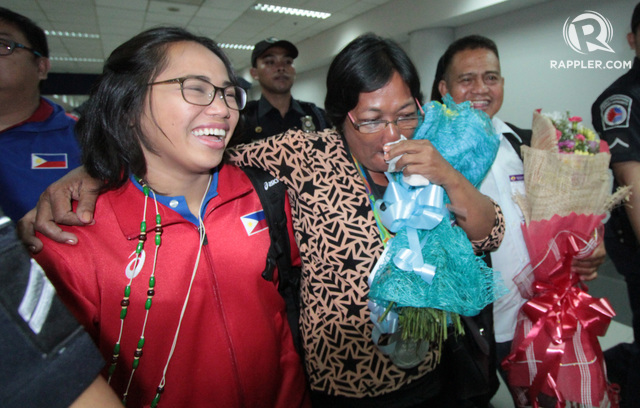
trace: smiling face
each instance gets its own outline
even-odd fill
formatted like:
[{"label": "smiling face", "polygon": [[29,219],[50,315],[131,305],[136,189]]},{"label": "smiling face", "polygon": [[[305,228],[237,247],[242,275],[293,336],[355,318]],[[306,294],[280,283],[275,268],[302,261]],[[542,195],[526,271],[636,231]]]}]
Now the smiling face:
[{"label": "smiling face", "polygon": [[500,109],[503,101],[504,81],[500,72],[500,64],[496,55],[490,50],[483,48],[463,50],[455,54],[445,75],[445,79],[440,82],[439,89],[442,96],[449,92],[456,103],[471,101],[474,108],[484,111],[492,118]]},{"label": "smiling face", "polygon": [[[218,92],[209,106],[198,106],[187,103],[182,96],[180,85],[178,82],[149,86],[140,126],[151,148],[142,147],[147,165],[147,175],[169,174],[173,177],[179,176],[208,175],[211,169],[220,164],[226,146],[238,122],[239,112],[228,108]],[[219,87],[230,85],[229,75],[223,62],[213,53],[205,47],[194,42],[178,42],[167,46],[167,66],[152,82],[156,82],[188,76],[197,76],[210,82]]]},{"label": "smiling face", "polygon": [[[382,120],[392,121],[402,116],[416,115],[418,108],[408,86],[398,73],[394,72],[389,82],[377,91],[360,93],[357,106],[350,113],[356,123],[367,121]],[[383,145],[400,139],[400,131],[395,124],[389,124],[379,132],[367,134],[356,130],[347,116],[343,124],[344,135],[351,152],[358,161],[372,173],[382,174],[389,168],[384,159]],[[403,131],[411,134],[403,134],[407,138],[411,138],[414,131]]]}]

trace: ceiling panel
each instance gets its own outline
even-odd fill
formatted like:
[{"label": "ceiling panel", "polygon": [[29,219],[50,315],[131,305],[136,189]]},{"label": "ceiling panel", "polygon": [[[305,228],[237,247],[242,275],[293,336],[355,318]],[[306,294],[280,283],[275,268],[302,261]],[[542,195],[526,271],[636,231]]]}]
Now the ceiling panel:
[{"label": "ceiling panel", "polygon": [[[147,9],[149,1],[147,0],[92,0],[85,0],[93,3],[97,6],[103,6],[120,9],[121,10],[138,10],[143,11]],[[52,0],[55,2],[56,0]]]},{"label": "ceiling panel", "polygon": [[205,0],[202,6],[202,9],[207,9],[213,11],[217,9],[222,9],[235,10],[243,12],[256,3],[256,1],[252,0]]},{"label": "ceiling panel", "polygon": [[[51,56],[55,57],[104,58],[118,45],[144,29],[164,24],[171,24],[185,27],[201,35],[209,36],[219,42],[251,45],[267,37],[275,36],[297,42],[335,26],[365,11],[377,3],[384,3],[390,0],[267,0],[265,3],[297,8],[304,8],[335,13],[334,17],[322,20],[260,12],[253,10],[254,0],[3,0],[3,6],[30,17],[46,30],[64,31],[100,34],[100,39],[67,40],[50,37]],[[57,61],[54,66],[57,72],[87,72],[87,68],[78,68],[89,63]],[[236,67],[242,68],[249,65],[250,51],[229,51],[228,55]],[[90,63],[96,72],[100,71],[100,67]]]},{"label": "ceiling panel", "polygon": [[188,15],[193,16],[200,8],[199,4],[198,6],[187,4],[181,4],[176,2],[160,1],[154,0],[149,2],[149,6],[146,10],[150,13],[178,13],[184,15]]}]

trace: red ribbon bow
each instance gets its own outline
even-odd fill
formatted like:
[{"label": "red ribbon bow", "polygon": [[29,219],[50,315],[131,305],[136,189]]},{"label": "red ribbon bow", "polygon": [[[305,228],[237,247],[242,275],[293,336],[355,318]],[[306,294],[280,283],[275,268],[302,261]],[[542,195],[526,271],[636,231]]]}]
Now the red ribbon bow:
[{"label": "red ribbon bow", "polygon": [[[523,306],[522,310],[532,322],[533,326],[521,344],[501,364],[506,369],[517,361],[526,361],[525,351],[529,345],[537,339],[544,341],[544,336],[539,337],[543,330],[548,334],[551,340],[545,347],[546,351],[536,375],[529,388],[529,397],[534,408],[538,407],[537,398],[545,383],[552,389],[557,399],[556,407],[563,407],[565,401],[557,386],[558,373],[567,342],[571,342],[580,324],[586,330],[599,362],[603,363],[603,354],[596,337],[604,335],[615,313],[608,300],[603,298],[597,299],[590,296],[581,287],[578,276],[571,272],[571,255],[555,271],[549,274],[549,281],[534,281],[534,297]],[[604,393],[607,384],[602,384]]]}]

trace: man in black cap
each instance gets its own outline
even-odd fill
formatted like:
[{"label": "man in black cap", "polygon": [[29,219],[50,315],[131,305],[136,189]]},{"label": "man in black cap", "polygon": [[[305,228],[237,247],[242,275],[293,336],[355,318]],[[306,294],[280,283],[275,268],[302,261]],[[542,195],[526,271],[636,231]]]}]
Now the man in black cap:
[{"label": "man in black cap", "polygon": [[298,50],[291,42],[271,37],[256,44],[251,57],[252,67],[250,71],[253,78],[260,82],[262,94],[258,101],[249,101],[243,112],[244,120],[240,129],[231,140],[231,145],[244,143],[281,133],[293,127],[307,131],[319,131],[331,126],[325,112],[314,104],[293,99],[291,95],[291,89],[294,83],[296,73],[293,60],[298,56]]},{"label": "man in black cap", "polygon": [[635,53],[635,58],[631,70],[619,78],[602,93],[592,106],[592,124],[601,137],[609,143],[611,154],[611,167],[617,185],[631,185],[632,193],[628,205],[614,209],[605,228],[605,241],[606,249],[617,270],[625,278],[632,314],[632,323],[634,335],[634,343],[621,343],[604,352],[609,379],[619,384],[621,388],[620,408],[640,407],[640,237],[640,2],[633,11],[631,22],[631,31],[627,36],[628,43]]}]

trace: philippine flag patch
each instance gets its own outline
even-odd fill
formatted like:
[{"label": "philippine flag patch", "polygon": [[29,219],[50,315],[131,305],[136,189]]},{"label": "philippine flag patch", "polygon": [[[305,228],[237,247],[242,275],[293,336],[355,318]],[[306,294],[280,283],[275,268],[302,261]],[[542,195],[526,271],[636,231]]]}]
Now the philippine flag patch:
[{"label": "philippine flag patch", "polygon": [[68,168],[68,162],[66,153],[31,153],[31,169],[64,169]]},{"label": "philippine flag patch", "polygon": [[255,212],[242,216],[241,220],[249,236],[255,234],[268,228],[267,222],[265,217],[264,210],[259,211]]},{"label": "philippine flag patch", "polygon": [[626,95],[612,95],[601,104],[602,123],[604,131],[615,128],[629,128],[629,112],[631,111],[632,99]]}]

